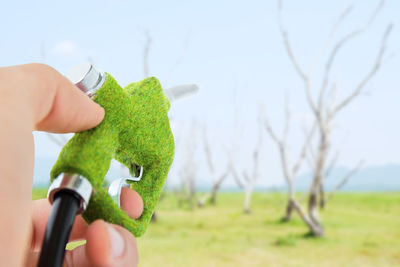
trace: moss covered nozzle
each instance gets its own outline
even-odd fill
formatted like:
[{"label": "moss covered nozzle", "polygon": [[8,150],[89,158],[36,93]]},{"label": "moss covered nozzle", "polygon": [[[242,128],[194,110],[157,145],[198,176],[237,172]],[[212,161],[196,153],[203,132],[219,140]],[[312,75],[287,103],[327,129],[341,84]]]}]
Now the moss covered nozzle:
[{"label": "moss covered nozzle", "polygon": [[[111,75],[107,73],[101,74],[89,64],[77,69],[78,73],[85,69],[85,79],[81,79],[75,74],[72,80],[77,86],[105,109],[105,116],[103,121],[95,128],[75,134],[63,148],[56,162],[51,171],[51,181],[63,173],[82,175],[89,180],[93,188],[93,193],[87,208],[83,214],[84,218],[89,224],[98,218],[124,227],[137,237],[142,235],[146,230],[159,198],[174,156],[174,141],[169,122],[168,113],[170,104],[158,80],[154,77],[145,79],[139,82],[129,84],[124,88],[120,87]],[[108,170],[112,159],[116,159],[127,167],[133,176],[138,166],[144,167],[140,182],[134,182],[130,186],[141,195],[144,203],[144,209],[140,218],[136,220],[132,219],[122,210],[118,206],[103,188],[103,181]]]}]

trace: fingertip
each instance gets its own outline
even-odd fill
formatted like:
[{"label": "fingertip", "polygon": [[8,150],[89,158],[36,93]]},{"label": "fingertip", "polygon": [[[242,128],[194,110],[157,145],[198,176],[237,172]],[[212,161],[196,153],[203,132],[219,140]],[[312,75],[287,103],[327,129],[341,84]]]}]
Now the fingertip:
[{"label": "fingertip", "polygon": [[98,116],[97,120],[98,118],[98,123],[96,124],[99,124],[104,119],[105,113],[105,109],[101,106],[99,104],[95,103],[97,107],[98,111],[97,114]]},{"label": "fingertip", "polygon": [[136,240],[129,231],[119,226],[107,223],[101,220],[98,220],[91,224],[87,232],[86,255],[93,266],[137,266],[138,262],[138,256]]},{"label": "fingertip", "polygon": [[88,126],[84,127],[89,129],[94,127],[100,124],[103,120],[105,115],[105,111],[104,108],[97,103],[91,100],[89,101],[93,102],[91,104],[91,109],[90,113],[91,115],[88,120],[87,125]]},{"label": "fingertip", "polygon": [[130,232],[124,228],[120,226],[111,224],[107,224],[109,233],[109,239],[111,246],[111,261],[109,262],[111,266],[138,266],[138,252],[136,240]]},{"label": "fingertip", "polygon": [[[54,101],[55,111],[50,116],[52,120],[49,119],[49,123],[55,124],[56,120],[60,127],[56,132],[79,132],[93,128],[99,125],[104,118],[105,114],[104,108],[92,100],[75,86],[73,85],[75,89],[73,92],[61,91],[56,97]],[[70,108],[74,107],[74,109]]]},{"label": "fingertip", "polygon": [[[38,84],[33,97],[35,118],[35,129],[38,130],[58,133],[75,132],[91,129],[101,123],[105,115],[105,109],[91,99],[70,81],[53,69],[53,75],[47,79],[41,80]],[[40,75],[41,71],[37,71],[36,77]]]},{"label": "fingertip", "polygon": [[140,218],[141,215],[143,211],[144,205],[143,201],[140,195],[134,190],[127,188],[122,188],[121,197],[121,206],[122,208],[131,218],[136,219]]},{"label": "fingertip", "polygon": [[77,132],[90,129],[96,127],[101,123],[105,116],[105,112],[104,108],[85,95],[79,91],[79,94],[84,96],[82,103],[76,111],[75,115],[70,115],[70,118],[72,118],[69,123],[66,123],[66,131],[70,131]]}]

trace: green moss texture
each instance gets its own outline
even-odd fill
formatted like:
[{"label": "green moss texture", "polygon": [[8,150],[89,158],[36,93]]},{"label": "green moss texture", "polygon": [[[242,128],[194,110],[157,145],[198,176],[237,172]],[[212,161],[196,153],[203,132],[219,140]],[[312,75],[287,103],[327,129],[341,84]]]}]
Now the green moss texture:
[{"label": "green moss texture", "polygon": [[[105,109],[105,117],[101,124],[92,129],[75,134],[62,150],[51,172],[51,180],[55,179],[60,173],[74,173],[82,175],[88,179],[95,189],[87,209],[82,216],[89,224],[98,218],[124,227],[137,237],[141,236],[146,230],[159,198],[174,156],[174,141],[169,122],[168,113],[170,103],[164,94],[159,81],[155,78],[148,78],[136,83],[130,84],[124,88],[120,87],[111,75],[106,74],[106,79],[103,85],[96,93],[93,99]],[[140,181],[132,183],[131,187],[141,195],[144,203],[144,210],[141,217],[136,220],[132,219],[115,204],[102,185],[106,174],[113,158],[125,165],[133,175],[133,163],[143,167],[143,175]]]}]

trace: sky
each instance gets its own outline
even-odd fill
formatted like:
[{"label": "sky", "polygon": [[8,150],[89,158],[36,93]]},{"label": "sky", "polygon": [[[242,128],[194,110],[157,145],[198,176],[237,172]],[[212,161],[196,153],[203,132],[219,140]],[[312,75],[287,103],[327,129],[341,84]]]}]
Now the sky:
[{"label": "sky", "polygon": [[[0,66],[39,62],[49,64],[62,73],[83,61],[90,60],[99,68],[112,74],[122,86],[143,78],[143,54],[147,34],[152,38],[149,57],[150,75],[159,78],[164,88],[187,83],[196,83],[200,89],[198,94],[174,102],[170,112],[172,128],[177,139],[176,157],[171,174],[172,183],[177,183],[189,138],[195,138],[193,153],[200,183],[208,181],[209,177],[202,144],[202,129],[206,129],[213,149],[213,160],[219,173],[226,169],[227,149],[235,145],[235,157],[239,171],[252,172],[252,154],[258,135],[257,117],[261,108],[277,132],[282,132],[284,116],[284,96],[288,93],[292,118],[289,138],[290,158],[295,158],[304,139],[302,128],[311,124],[313,116],[307,104],[303,86],[288,57],[279,31],[277,1],[204,1],[6,1],[0,10]],[[339,114],[333,125],[332,146],[341,150],[339,165],[351,168],[362,158],[368,166],[391,164],[400,164],[400,127],[398,115],[400,111],[400,33],[400,1],[388,0],[368,30],[350,42],[340,51],[332,73],[338,84],[337,100],[347,96],[371,68],[378,53],[381,38],[388,24],[393,23],[394,27],[389,38],[383,64],[379,72],[368,84],[360,97]],[[315,96],[326,60],[335,43],[352,30],[364,25],[379,1],[346,1],[288,0],[283,3],[283,19],[295,54],[301,67],[306,70],[310,67],[313,59],[328,37],[330,29],[349,2],[352,7],[351,12],[341,25],[315,68],[312,85]],[[278,151],[268,135],[263,131],[259,185],[279,185],[283,183]],[[35,157],[55,160],[60,149],[45,133],[35,133]],[[302,172],[307,172],[309,168],[305,163]],[[35,177],[36,180],[47,180],[47,177]],[[239,114],[235,123],[235,108]],[[235,183],[231,179],[226,185]]]}]

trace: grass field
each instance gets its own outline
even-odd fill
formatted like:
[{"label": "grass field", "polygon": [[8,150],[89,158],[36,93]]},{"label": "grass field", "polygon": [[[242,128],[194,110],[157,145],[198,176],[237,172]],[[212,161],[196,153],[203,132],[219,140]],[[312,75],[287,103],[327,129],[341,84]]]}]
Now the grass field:
[{"label": "grass field", "polygon": [[[138,240],[140,259],[140,266],[400,266],[400,193],[343,193],[335,196],[322,214],[326,229],[326,237],[315,239],[305,237],[307,230],[303,223],[296,217],[292,222],[284,224],[279,221],[285,201],[285,195],[280,193],[255,193],[253,199],[253,214],[243,214],[241,210],[243,198],[241,193],[224,193],[219,196],[217,207],[207,207],[191,211],[178,208],[177,200],[169,194],[160,202],[158,212],[158,222],[150,225],[147,233]],[[44,197],[46,191],[34,191],[34,198]]]}]

